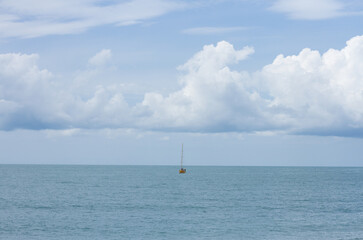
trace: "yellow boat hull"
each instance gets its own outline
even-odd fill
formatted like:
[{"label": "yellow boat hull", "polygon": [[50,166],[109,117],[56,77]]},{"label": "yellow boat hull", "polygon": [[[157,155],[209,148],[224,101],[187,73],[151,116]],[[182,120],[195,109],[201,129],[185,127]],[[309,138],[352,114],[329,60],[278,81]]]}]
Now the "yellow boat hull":
[{"label": "yellow boat hull", "polygon": [[179,172],[181,174],[186,173],[186,169],[180,169]]}]

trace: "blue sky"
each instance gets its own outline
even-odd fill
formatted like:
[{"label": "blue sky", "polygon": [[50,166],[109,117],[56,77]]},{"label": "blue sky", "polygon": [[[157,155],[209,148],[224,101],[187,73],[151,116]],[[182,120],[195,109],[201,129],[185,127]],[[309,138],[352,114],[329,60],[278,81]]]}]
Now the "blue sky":
[{"label": "blue sky", "polygon": [[61,1],[0,1],[0,137],[1,163],[98,164],[160,164],[173,165],[178,163],[181,143],[185,143],[186,165],[223,165],[362,166],[363,108],[363,35],[361,27],[363,16],[363,2],[356,0],[347,1],[331,0],[272,0],[268,1],[230,0],[171,1],[155,0],[103,1],[91,0]]}]

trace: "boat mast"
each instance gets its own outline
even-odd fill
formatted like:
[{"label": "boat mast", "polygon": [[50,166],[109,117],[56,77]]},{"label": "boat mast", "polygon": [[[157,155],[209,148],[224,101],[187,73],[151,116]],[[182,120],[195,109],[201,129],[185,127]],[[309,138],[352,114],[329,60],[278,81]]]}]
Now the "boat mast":
[{"label": "boat mast", "polygon": [[182,170],[183,162],[183,143],[182,145],[181,158],[181,168]]}]

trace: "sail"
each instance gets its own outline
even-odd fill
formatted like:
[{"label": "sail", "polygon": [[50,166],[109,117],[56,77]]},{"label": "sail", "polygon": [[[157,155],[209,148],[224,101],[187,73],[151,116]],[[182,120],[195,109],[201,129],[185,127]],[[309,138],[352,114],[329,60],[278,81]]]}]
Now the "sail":
[{"label": "sail", "polygon": [[181,170],[183,167],[183,143],[182,145],[181,158]]},{"label": "sail", "polygon": [[186,173],[186,169],[183,168],[183,145],[182,143],[181,157],[181,169],[180,167],[179,173]]}]

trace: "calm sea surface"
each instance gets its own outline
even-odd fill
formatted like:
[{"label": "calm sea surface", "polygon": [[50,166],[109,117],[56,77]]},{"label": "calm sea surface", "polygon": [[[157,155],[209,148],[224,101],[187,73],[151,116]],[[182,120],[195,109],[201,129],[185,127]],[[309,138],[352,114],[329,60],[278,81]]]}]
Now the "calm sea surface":
[{"label": "calm sea surface", "polygon": [[160,166],[68,166],[36,165],[0,165],[0,239],[168,239],[330,239],[363,239],[363,168],[285,167],[188,167],[185,175],[178,175],[178,167]]}]

